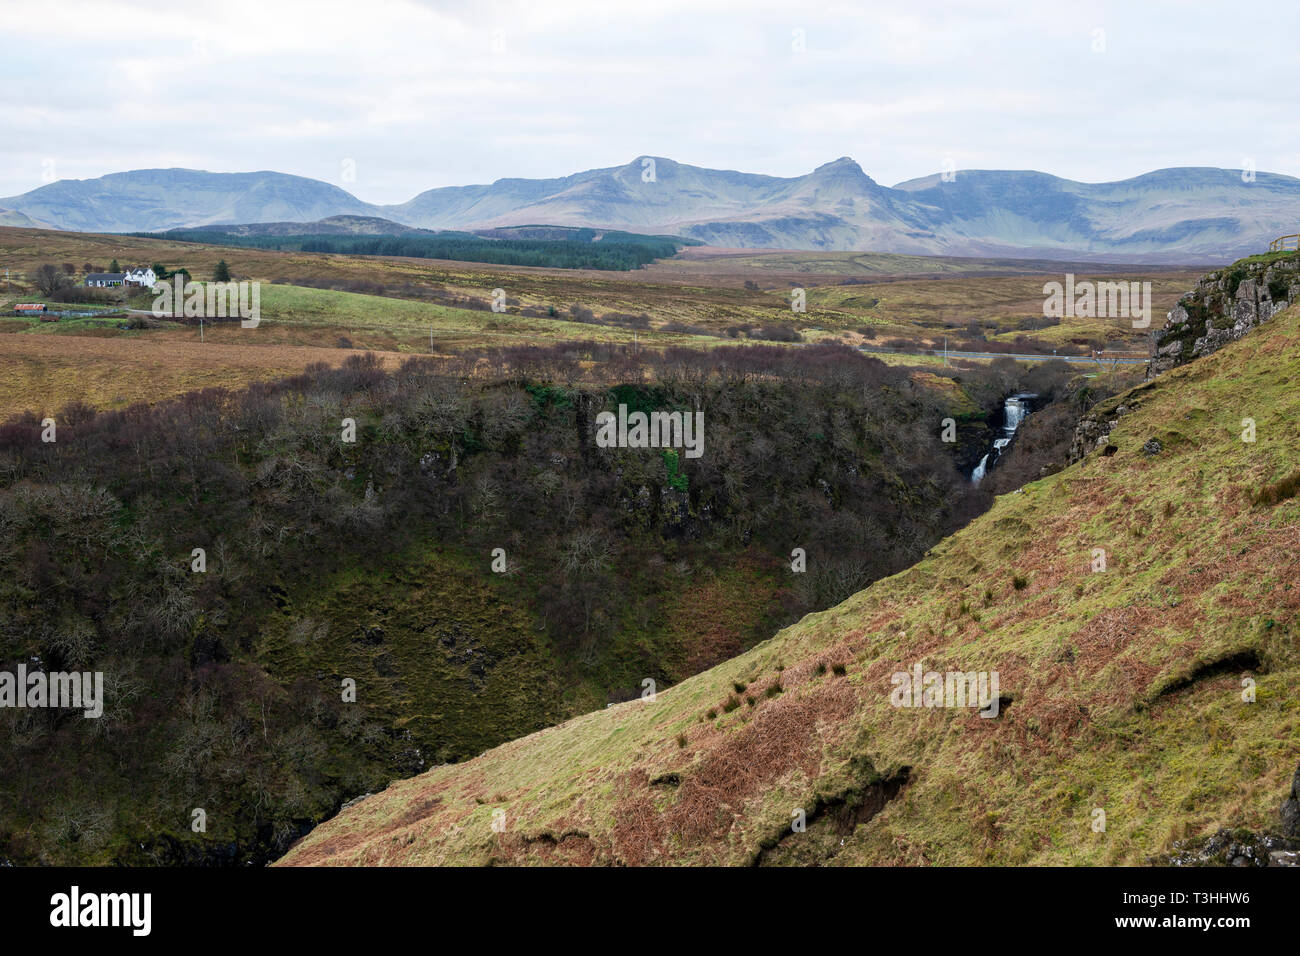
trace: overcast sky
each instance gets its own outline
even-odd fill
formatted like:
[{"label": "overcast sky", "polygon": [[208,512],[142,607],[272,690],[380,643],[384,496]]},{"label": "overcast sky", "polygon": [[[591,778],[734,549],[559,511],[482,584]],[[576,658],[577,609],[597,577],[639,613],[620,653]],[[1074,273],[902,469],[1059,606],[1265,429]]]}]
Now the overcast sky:
[{"label": "overcast sky", "polygon": [[51,0],[4,0],[0,65],[0,196],[19,194],[56,178],[87,178],[135,168],[180,166],[218,171],[278,170],[334,182],[370,202],[401,202],[430,187],[562,175],[654,155],[703,166],[791,176],[847,154],[884,185],[953,168],[1036,169],[1088,182],[1121,179],[1163,166],[1243,166],[1300,176],[1299,4],[1292,2],[1093,2],[925,0],[867,3],[682,0],[484,0],[352,0],[208,0],[202,3]]}]

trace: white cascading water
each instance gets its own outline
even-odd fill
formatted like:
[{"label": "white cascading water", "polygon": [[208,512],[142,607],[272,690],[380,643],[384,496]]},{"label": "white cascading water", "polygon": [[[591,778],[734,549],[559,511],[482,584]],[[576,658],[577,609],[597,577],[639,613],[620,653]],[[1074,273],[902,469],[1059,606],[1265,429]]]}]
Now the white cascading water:
[{"label": "white cascading water", "polygon": [[1026,406],[1020,396],[1014,396],[1007,399],[1004,405],[1004,431],[1013,435],[1023,420]]},{"label": "white cascading water", "polygon": [[1030,393],[1021,393],[1007,398],[1004,403],[1004,413],[1003,436],[994,440],[992,450],[984,456],[971,474],[972,483],[977,484],[986,476],[988,468],[997,461],[1006,447],[1010,444],[1022,422],[1029,412],[1029,400],[1038,397]]}]

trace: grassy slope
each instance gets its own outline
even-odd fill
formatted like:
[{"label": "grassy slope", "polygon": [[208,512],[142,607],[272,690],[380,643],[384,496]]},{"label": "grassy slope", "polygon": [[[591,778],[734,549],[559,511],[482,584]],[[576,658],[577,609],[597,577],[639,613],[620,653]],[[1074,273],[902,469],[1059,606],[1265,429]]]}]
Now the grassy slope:
[{"label": "grassy slope", "polygon": [[[291,850],[283,863],[406,864],[517,862],[748,863],[769,847],[768,862],[1139,864],[1181,838],[1202,835],[1224,825],[1271,826],[1300,754],[1300,659],[1295,646],[1300,590],[1293,578],[1300,502],[1253,506],[1252,493],[1300,468],[1299,309],[1293,309],[1244,340],[1108,403],[1136,406],[1110,434],[1116,453],[1089,459],[1006,497],[914,567],[657,696],[593,713],[494,749],[480,758],[398,782],[321,826]],[[895,709],[889,703],[890,675],[921,660],[927,670],[996,670],[1009,705],[992,721],[960,709]],[[879,813],[860,825],[816,808],[871,796],[871,784],[910,768],[909,781]],[[1258,658],[1256,703],[1241,701],[1242,654]],[[813,822],[804,834],[790,834],[791,813],[801,807]],[[1230,663],[1180,689],[1178,680],[1220,660]],[[1093,548],[1107,550],[1108,571],[1090,572]],[[1257,442],[1239,440],[1244,416],[1257,422]],[[1092,832],[1093,809],[1106,812],[1106,832]],[[491,827],[495,810],[504,811],[504,833]],[[1152,437],[1164,445],[1155,456],[1142,451]]]}]

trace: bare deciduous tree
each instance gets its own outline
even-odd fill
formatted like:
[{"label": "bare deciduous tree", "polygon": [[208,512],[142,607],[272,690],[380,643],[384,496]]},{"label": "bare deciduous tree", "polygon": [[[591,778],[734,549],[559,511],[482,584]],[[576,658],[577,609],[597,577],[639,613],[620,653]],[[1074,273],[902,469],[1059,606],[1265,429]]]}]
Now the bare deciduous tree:
[{"label": "bare deciduous tree", "polygon": [[38,267],[33,274],[33,280],[39,292],[46,296],[53,296],[63,288],[67,282],[66,275],[57,266],[47,263]]}]

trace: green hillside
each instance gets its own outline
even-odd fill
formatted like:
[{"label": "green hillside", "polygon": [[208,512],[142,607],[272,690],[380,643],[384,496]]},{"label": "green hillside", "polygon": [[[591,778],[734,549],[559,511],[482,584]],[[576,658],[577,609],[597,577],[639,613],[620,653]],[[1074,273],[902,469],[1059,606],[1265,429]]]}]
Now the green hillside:
[{"label": "green hillside", "polygon": [[[1292,308],[1240,341],[1109,401],[1103,412],[1117,421],[1105,445],[1082,461],[1004,498],[909,569],[648,700],[619,704],[393,785],[315,829],[281,860],[286,864],[692,863],[991,864],[1140,864],[1222,827],[1277,828],[1278,810],[1300,757],[1300,656],[1295,645],[1300,597],[1295,575],[1300,476],[1300,309]],[[994,719],[969,707],[892,707],[891,675],[920,664],[925,671],[997,671],[1002,701]],[[1243,441],[1243,419],[1254,419],[1255,441]],[[1095,548],[1105,550],[1106,570],[1094,571]],[[802,809],[807,832],[791,829]]]}]

